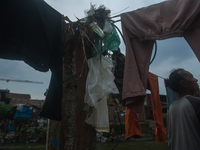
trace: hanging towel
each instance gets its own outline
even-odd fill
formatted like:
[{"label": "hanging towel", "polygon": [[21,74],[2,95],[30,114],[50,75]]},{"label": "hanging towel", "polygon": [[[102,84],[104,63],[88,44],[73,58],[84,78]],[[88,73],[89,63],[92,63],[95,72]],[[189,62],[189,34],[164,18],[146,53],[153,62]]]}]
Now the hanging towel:
[{"label": "hanging towel", "polygon": [[102,132],[103,129],[105,133],[106,132],[109,132],[109,124],[108,113],[107,102],[107,98],[110,93],[118,94],[119,92],[114,82],[114,76],[111,70],[113,66],[112,61],[109,57],[107,57],[102,56],[100,61],[99,57],[95,59],[93,58],[88,59],[88,62],[89,70],[86,82],[86,91],[84,99],[84,102],[88,104],[89,106],[94,107],[93,110],[92,114],[88,116],[87,117],[85,121],[96,128],[96,130]]},{"label": "hanging towel", "polygon": [[153,108],[153,114],[156,125],[156,132],[155,134],[157,143],[158,142],[162,142],[166,141],[166,133],[164,124],[163,119],[162,109],[161,104],[159,92],[158,80],[158,76],[150,72],[149,71],[148,80],[148,88],[151,92],[151,100]]}]

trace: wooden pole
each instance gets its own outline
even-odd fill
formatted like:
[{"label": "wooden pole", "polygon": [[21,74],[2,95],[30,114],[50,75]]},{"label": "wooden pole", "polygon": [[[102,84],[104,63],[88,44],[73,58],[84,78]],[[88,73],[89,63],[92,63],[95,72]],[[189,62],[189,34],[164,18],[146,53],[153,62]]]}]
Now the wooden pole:
[{"label": "wooden pole", "polygon": [[[61,112],[62,114],[62,121],[55,121],[51,120],[49,127],[47,146],[47,150],[96,150],[96,132],[93,127],[85,123],[86,114],[83,110],[84,106],[85,85],[87,76],[87,69],[83,69],[83,64],[87,65],[87,63],[84,59],[84,55],[81,42],[79,42],[78,38],[73,37],[74,35],[68,33],[68,27],[63,26],[63,40],[64,44],[63,65],[63,81],[69,79],[63,83],[63,95]],[[83,70],[82,72],[74,76],[72,75],[81,70],[82,68]],[[56,143],[59,143],[57,148]]]}]

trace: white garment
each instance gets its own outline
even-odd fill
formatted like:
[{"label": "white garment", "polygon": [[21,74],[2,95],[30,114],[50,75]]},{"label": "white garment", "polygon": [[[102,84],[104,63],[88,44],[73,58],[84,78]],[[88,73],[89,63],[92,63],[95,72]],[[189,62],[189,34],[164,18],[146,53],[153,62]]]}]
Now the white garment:
[{"label": "white garment", "polygon": [[86,92],[84,100],[84,102],[88,104],[89,106],[94,107],[93,110],[92,114],[86,118],[85,122],[95,127],[97,131],[102,132],[109,132],[109,122],[108,115],[107,98],[110,93],[118,94],[119,92],[114,82],[114,78],[115,78],[111,70],[113,66],[112,61],[110,58],[102,56],[101,60],[100,62],[100,58],[95,59],[93,58],[88,59],[88,65],[90,69],[88,73],[87,79],[86,82]]},{"label": "white garment", "polygon": [[86,120],[84,121],[87,123],[93,126],[94,128],[95,126],[95,130],[99,132],[110,132],[109,129],[109,122],[108,111],[107,102],[107,98],[106,96],[101,99],[101,100],[97,102],[97,108],[93,108],[92,114],[87,116]]}]

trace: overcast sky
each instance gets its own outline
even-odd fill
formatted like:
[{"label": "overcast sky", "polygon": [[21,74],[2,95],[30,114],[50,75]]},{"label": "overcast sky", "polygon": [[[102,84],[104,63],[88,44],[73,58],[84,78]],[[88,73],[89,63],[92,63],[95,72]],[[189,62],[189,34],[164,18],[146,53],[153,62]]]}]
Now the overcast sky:
[{"label": "overcast sky", "polygon": [[[170,72],[173,68],[183,68],[189,71],[200,81],[200,65],[196,57],[184,38],[172,38],[167,40],[157,41],[158,47],[157,45],[158,50],[154,62],[150,66],[150,72],[162,77],[167,78]],[[50,72],[44,73],[35,70],[26,64],[22,61],[16,61],[6,60],[0,59],[0,78],[4,78],[26,80],[37,81],[44,82],[44,84],[39,84],[18,82],[10,82],[0,81],[0,89],[7,89],[14,93],[19,93],[30,94],[32,99],[45,99],[44,93],[48,87],[51,74]],[[90,3],[95,4],[97,8],[101,3],[111,10],[111,15],[117,15],[122,9],[128,8],[122,12],[132,11],[139,8],[148,6],[152,4],[159,3],[165,0],[114,0],[96,0],[92,1],[86,0],[45,0],[49,5],[65,16],[68,16],[72,21],[76,21],[75,16],[79,18],[85,17],[84,11],[90,9]],[[163,79],[159,78],[159,82],[160,94],[165,94],[165,89]],[[120,46],[122,51],[125,52],[125,47],[123,41]],[[115,24],[121,29],[121,23],[119,22]],[[117,20],[121,18],[116,18]]]}]

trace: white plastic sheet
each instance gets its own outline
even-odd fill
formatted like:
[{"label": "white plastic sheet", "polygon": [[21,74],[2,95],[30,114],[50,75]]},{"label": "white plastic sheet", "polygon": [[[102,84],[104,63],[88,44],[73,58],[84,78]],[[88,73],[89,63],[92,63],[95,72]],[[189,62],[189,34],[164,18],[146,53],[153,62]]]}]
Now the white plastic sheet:
[{"label": "white plastic sheet", "polygon": [[113,93],[118,94],[119,92],[114,82],[114,78],[115,78],[111,70],[113,66],[112,61],[110,58],[102,56],[101,61],[100,58],[94,59],[95,58],[88,59],[88,65],[90,70],[89,70],[86,82],[86,92],[84,100],[85,104],[86,103],[90,106],[94,107],[91,115],[87,117],[85,121],[89,124],[95,127],[97,131],[102,132],[109,132],[109,122],[108,115],[107,98],[110,93]]}]

